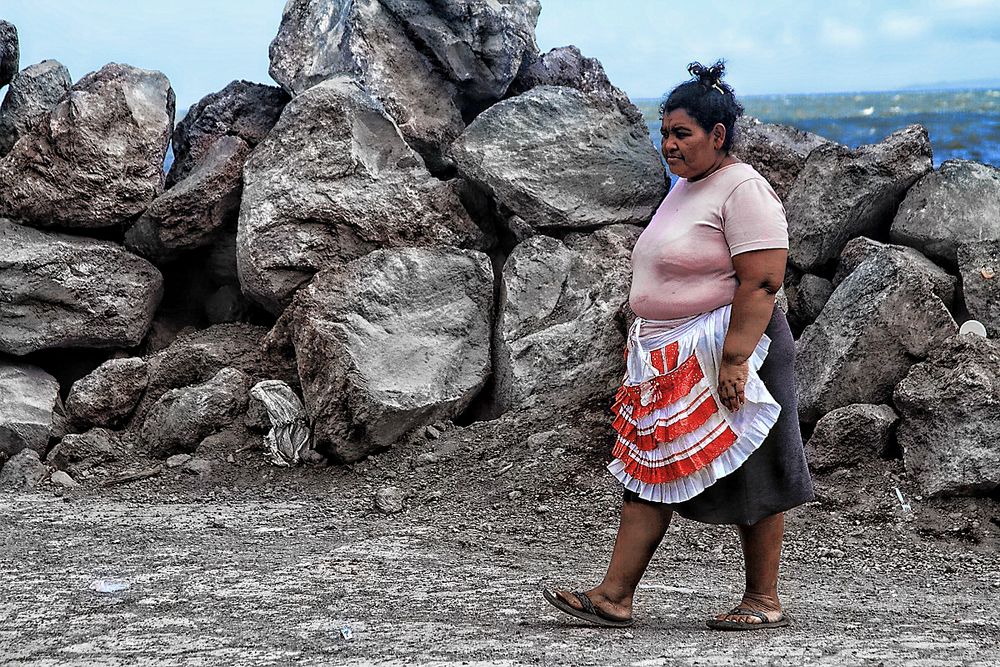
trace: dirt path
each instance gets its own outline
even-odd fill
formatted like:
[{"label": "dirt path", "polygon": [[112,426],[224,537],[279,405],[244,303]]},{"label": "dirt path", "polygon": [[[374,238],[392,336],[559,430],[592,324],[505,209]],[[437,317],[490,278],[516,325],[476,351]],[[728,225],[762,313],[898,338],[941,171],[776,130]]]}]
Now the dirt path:
[{"label": "dirt path", "polygon": [[[412,468],[413,451],[347,470],[268,471],[255,463],[244,475],[260,475],[259,484],[226,486],[170,475],[114,490],[83,489],[58,498],[49,486],[36,493],[4,495],[0,511],[0,661],[6,665],[460,665],[783,665],[816,664],[995,665],[1000,663],[1000,559],[995,549],[920,538],[915,521],[889,516],[869,525],[818,502],[790,514],[783,573],[783,600],[797,621],[792,629],[723,635],[705,629],[703,619],[733,604],[741,586],[736,535],[729,529],[676,520],[637,597],[637,624],[627,632],[577,625],[545,604],[536,591],[540,583],[586,585],[600,578],[613,536],[616,490],[599,472],[575,478],[578,484],[554,489],[539,502],[534,491],[521,496],[496,482],[494,496],[475,490],[482,502],[460,502],[461,493],[442,493],[421,477],[447,479],[438,468]],[[372,510],[373,491],[394,477],[408,492],[406,511],[386,516]],[[96,579],[120,579],[131,582],[127,592],[102,596],[89,588]]]}]

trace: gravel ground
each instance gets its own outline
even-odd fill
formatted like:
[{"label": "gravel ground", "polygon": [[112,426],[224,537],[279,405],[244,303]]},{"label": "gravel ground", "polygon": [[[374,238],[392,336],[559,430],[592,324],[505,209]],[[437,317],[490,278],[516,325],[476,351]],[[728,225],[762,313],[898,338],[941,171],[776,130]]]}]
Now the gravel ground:
[{"label": "gravel ground", "polygon": [[[150,462],[134,460],[97,472],[81,488],[64,491],[51,485],[3,496],[0,512],[0,663],[7,665],[787,665],[812,664],[997,665],[1000,661],[1000,604],[999,503],[991,499],[932,501],[912,498],[899,461],[874,461],[870,466],[817,480],[819,500],[789,513],[781,593],[795,624],[788,629],[728,634],[707,630],[703,620],[737,602],[742,584],[737,536],[732,529],[675,520],[636,597],[636,625],[624,632],[581,625],[541,601],[539,585],[590,586],[600,578],[612,545],[620,492],[602,469],[603,437],[600,415],[585,415],[541,433],[522,417],[449,430],[436,440],[419,439],[356,466],[283,469],[264,464],[260,451],[244,451],[229,463],[222,452],[198,452],[214,460],[212,474],[194,476],[176,469],[125,486],[101,487],[98,482]],[[400,490],[403,510],[389,515],[374,509],[374,496],[388,485]],[[91,590],[95,580],[127,580],[129,589],[109,595]],[[904,514],[893,493],[896,485],[912,500],[913,512]]]}]

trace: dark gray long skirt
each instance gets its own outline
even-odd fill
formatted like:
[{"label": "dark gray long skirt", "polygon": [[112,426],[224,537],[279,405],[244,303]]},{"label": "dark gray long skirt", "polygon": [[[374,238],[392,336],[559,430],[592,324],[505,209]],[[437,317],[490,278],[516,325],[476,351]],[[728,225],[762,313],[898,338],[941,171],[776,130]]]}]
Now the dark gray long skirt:
[{"label": "dark gray long skirt", "polygon": [[[795,346],[793,338],[784,313],[776,306],[765,333],[771,340],[768,354],[758,373],[767,388],[782,409],[777,421],[760,447],[734,473],[722,478],[696,496],[682,503],[664,505],[686,518],[704,523],[750,525],[766,517],[789,509],[814,499],[812,483],[806,460],[798,419],[794,369]],[[645,502],[633,493],[625,490],[625,500]]]}]

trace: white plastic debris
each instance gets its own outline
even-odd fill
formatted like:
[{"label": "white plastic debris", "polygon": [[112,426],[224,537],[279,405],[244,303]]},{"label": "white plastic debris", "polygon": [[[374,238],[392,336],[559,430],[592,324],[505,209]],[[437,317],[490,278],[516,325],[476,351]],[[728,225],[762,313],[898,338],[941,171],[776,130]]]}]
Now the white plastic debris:
[{"label": "white plastic debris", "polygon": [[905,501],[902,493],[898,487],[894,487],[894,490],[897,497],[904,513],[909,513],[912,511],[909,503]]},{"label": "white plastic debris", "polygon": [[311,434],[305,409],[298,397],[285,382],[278,380],[267,380],[257,383],[250,391],[251,396],[260,401],[265,407],[272,427],[264,438],[272,464],[283,466],[301,462],[304,456],[311,448]]},{"label": "white plastic debris", "polygon": [[108,594],[112,594],[122,592],[128,590],[130,586],[129,582],[122,580],[108,580],[100,579],[92,582],[91,589],[99,593]]},{"label": "white plastic debris", "polygon": [[980,322],[975,320],[968,320],[961,325],[959,332],[959,334],[974,334],[983,337],[987,337],[987,332],[984,325]]},{"label": "white plastic debris", "polygon": [[353,636],[353,632],[351,627],[347,625],[340,627],[340,633],[344,640],[350,640]]}]

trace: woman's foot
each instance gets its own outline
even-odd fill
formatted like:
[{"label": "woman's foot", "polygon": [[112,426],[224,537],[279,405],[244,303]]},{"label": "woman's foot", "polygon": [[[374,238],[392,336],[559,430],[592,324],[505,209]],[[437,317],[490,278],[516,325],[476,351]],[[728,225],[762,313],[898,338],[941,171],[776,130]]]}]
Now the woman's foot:
[{"label": "woman's foot", "polygon": [[[611,600],[599,587],[583,592],[597,611],[606,618],[614,620],[627,620],[632,618],[632,599]],[[573,608],[581,611],[585,611],[583,603],[572,592],[564,590],[552,591],[556,597]]]},{"label": "woman's foot", "polygon": [[[783,621],[787,620],[782,610],[781,604],[776,597],[745,594],[739,605],[728,612],[717,615],[713,620],[723,623],[728,626],[736,625],[747,626],[759,625],[767,627],[775,627]],[[719,627],[719,624],[709,621],[709,627],[721,629],[736,629],[732,627]],[[755,612],[753,613],[740,613],[742,612]]]}]

